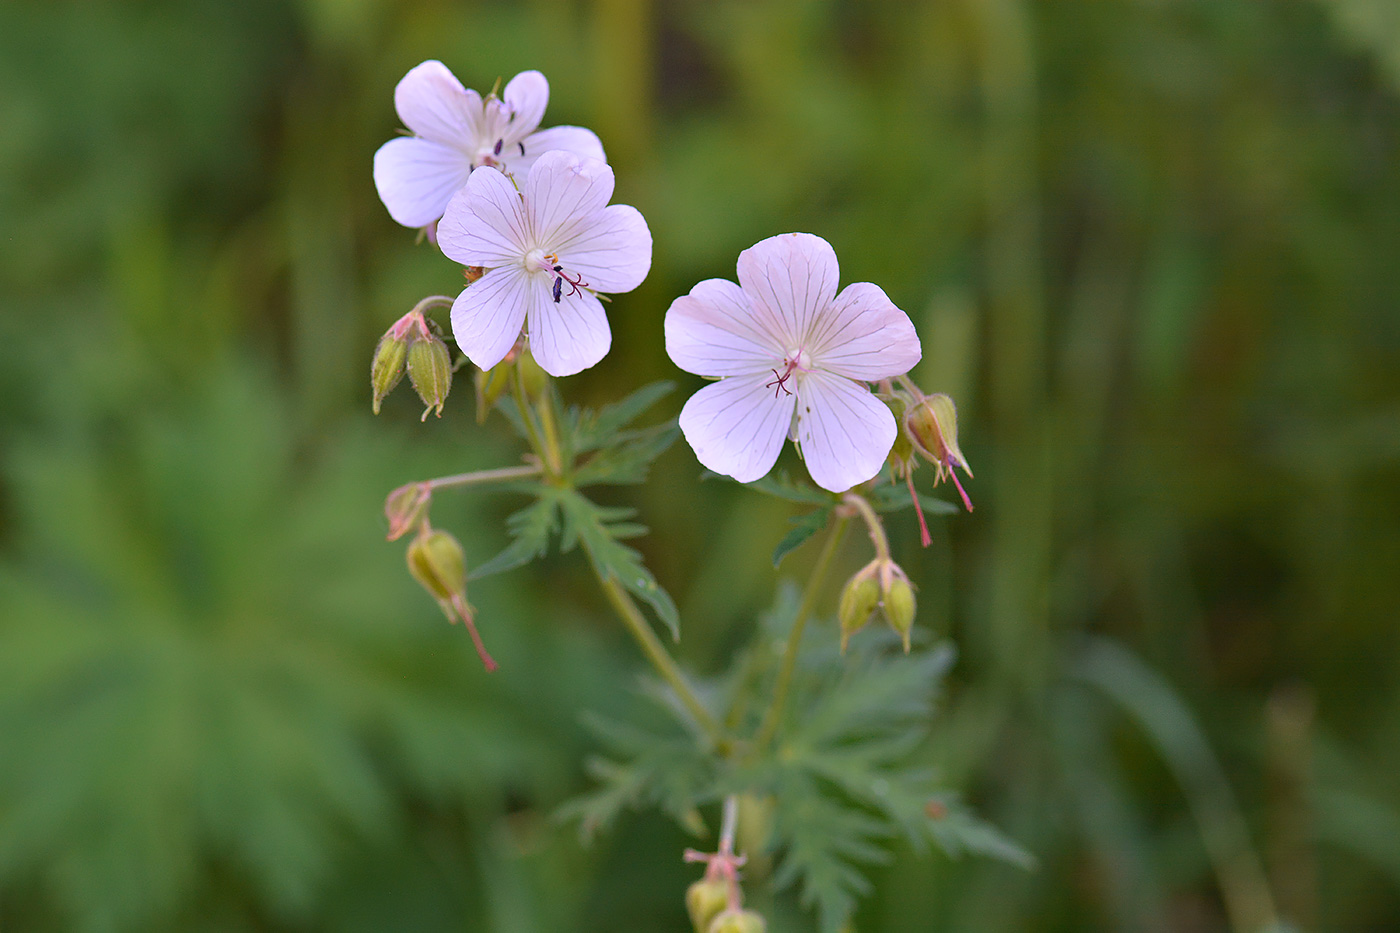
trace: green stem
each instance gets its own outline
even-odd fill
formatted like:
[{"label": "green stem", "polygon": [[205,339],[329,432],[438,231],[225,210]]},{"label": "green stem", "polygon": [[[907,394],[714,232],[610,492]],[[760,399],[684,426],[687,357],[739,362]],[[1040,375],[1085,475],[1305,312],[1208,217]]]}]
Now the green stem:
[{"label": "green stem", "polygon": [[410,313],[416,312],[425,313],[428,309],[436,307],[451,307],[454,303],[454,299],[447,296],[436,295],[429,296],[419,301],[413,308]]},{"label": "green stem", "polygon": [[842,500],[853,506],[860,514],[867,526],[876,554],[877,559],[887,561],[891,560],[888,539],[881,521],[871,505],[865,498],[854,492],[847,492]]},{"label": "green stem", "polygon": [[753,754],[761,754],[775,736],[787,699],[799,649],[806,623],[814,607],[817,594],[848,523],[846,515],[837,520],[813,569],[794,620],[787,642],[775,689],[773,700],[762,721],[753,743]]},{"label": "green stem", "polygon": [[548,475],[557,477],[561,471],[557,443],[548,447],[543,440],[524,383],[521,367],[517,364],[512,389],[521,419],[525,427],[532,446],[541,458]]},{"label": "green stem", "polygon": [[528,478],[539,475],[543,470],[537,463],[528,465],[477,471],[436,478],[425,481],[426,486],[433,490],[441,488],[470,486]]},{"label": "green stem", "polygon": [[563,454],[555,421],[552,402],[553,392],[551,388],[548,392],[543,393],[537,407],[546,449],[556,465],[555,471],[556,475],[562,467],[563,459]]},{"label": "green stem", "polygon": [[717,748],[723,749],[728,743],[718,722],[699,700],[678,666],[657,637],[643,614],[616,578],[603,576],[595,566],[595,574],[606,596],[647,658],[671,687],[705,734]]}]

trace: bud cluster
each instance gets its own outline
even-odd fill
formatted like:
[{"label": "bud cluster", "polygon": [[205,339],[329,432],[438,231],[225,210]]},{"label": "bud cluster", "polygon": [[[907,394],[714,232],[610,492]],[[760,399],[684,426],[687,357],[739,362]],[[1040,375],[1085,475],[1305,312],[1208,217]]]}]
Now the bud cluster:
[{"label": "bud cluster", "polygon": [[406,370],[415,390],[425,405],[422,420],[433,410],[439,417],[451,387],[453,367],[450,352],[442,338],[438,325],[416,308],[393,324],[381,338],[374,353],[371,370],[372,402],[374,413],[379,414],[382,401],[399,383]]},{"label": "bud cluster", "polygon": [[902,568],[888,557],[877,557],[851,577],[842,590],[838,608],[838,616],[841,628],[841,652],[845,652],[850,636],[863,628],[877,611],[881,613],[890,626],[901,636],[905,652],[910,651],[912,626],[916,611],[916,601],[912,585]]}]

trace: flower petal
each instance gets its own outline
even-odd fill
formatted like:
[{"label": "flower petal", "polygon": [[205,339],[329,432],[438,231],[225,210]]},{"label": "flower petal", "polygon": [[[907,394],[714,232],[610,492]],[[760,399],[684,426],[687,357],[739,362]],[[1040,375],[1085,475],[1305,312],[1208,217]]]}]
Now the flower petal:
[{"label": "flower petal", "polygon": [[464,264],[492,268],[518,262],[528,250],[526,214],[520,196],[508,178],[492,167],[482,167],[472,172],[465,185],[449,202],[437,232],[439,246],[448,257]]},{"label": "flower petal", "polygon": [[610,328],[602,305],[597,297],[586,291],[569,292],[567,288],[561,289],[561,300],[556,304],[552,298],[552,279],[541,275],[530,277],[534,296],[527,328],[532,356],[546,372],[557,377],[573,375],[596,364],[607,354],[611,343]]},{"label": "flower petal", "polygon": [[375,185],[382,200],[394,221],[409,227],[424,227],[441,217],[452,196],[465,184],[472,170],[469,158],[456,149],[423,138],[401,137],[382,145],[374,155],[373,174]]},{"label": "flower petal", "polygon": [[521,190],[528,205],[536,244],[549,250],[555,250],[560,242],[569,240],[593,220],[592,215],[607,205],[614,188],[613,171],[606,163],[559,150],[543,154],[533,166]]},{"label": "flower petal", "polygon": [[818,371],[806,375],[798,390],[798,438],[805,463],[814,481],[828,491],[841,492],[877,476],[895,440],[897,429],[889,408],[864,387],[844,377]]},{"label": "flower petal", "polygon": [[905,313],[893,304],[881,288],[871,283],[855,283],[844,288],[814,324],[810,346],[815,366],[852,379],[873,381],[908,372],[921,359],[921,345],[913,324]]},{"label": "flower petal", "polygon": [[493,270],[461,293],[454,302],[451,313],[451,321],[454,337],[459,347],[479,368],[486,370],[495,366],[506,356],[520,333],[536,295],[530,275],[517,265]]},{"label": "flower petal", "polygon": [[741,482],[752,482],[764,476],[775,463],[790,425],[796,396],[777,393],[764,386],[765,375],[731,377],[702,388],[687,401],[679,417],[679,425],[701,464],[714,471],[731,476]]},{"label": "flower petal", "polygon": [[510,135],[513,140],[523,139],[537,128],[544,114],[549,99],[549,85],[543,74],[535,70],[529,70],[516,75],[505,87],[502,97],[512,114],[510,125]]},{"label": "flower petal", "polygon": [[581,156],[605,161],[606,157],[601,142],[591,130],[575,126],[559,126],[533,133],[520,142],[525,154],[520,156],[518,147],[514,156],[507,150],[502,156],[513,173],[520,177],[526,176],[539,157],[550,151],[559,150],[569,151]]},{"label": "flower petal", "polygon": [[625,205],[611,205],[592,215],[592,219],[570,238],[557,243],[554,247],[566,269],[582,276],[590,288],[609,293],[628,292],[640,285],[649,272],[652,258],[652,238],[645,219],[635,208]]},{"label": "flower petal", "polygon": [[824,239],[807,233],[791,233],[771,237],[761,241],[740,254],[737,267],[739,283],[761,310],[765,310],[782,320],[782,336],[794,347],[802,345],[812,323],[834,298],[839,280],[839,266],[833,249]]},{"label": "flower petal", "polygon": [[667,353],[680,369],[703,376],[712,377],[764,373],[780,365],[786,348],[776,337],[762,330],[755,319],[749,298],[735,283],[722,279],[710,279],[698,283],[688,295],[677,298],[667,311],[664,327]]},{"label": "flower petal", "polygon": [[480,95],[465,88],[442,62],[431,60],[422,63],[408,72],[395,88],[395,107],[405,125],[420,137],[469,152],[476,148],[477,124],[482,110]]}]

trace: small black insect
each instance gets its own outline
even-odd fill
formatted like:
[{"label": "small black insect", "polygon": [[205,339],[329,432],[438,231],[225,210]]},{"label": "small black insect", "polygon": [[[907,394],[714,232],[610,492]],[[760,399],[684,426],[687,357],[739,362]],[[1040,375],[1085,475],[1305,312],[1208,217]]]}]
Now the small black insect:
[{"label": "small black insect", "polygon": [[521,157],[524,157],[526,154],[525,148],[522,141],[518,143],[519,149]]},{"label": "small black insect", "polygon": [[494,156],[500,156],[504,143],[503,139],[498,139],[494,147]]},{"label": "small black insect", "polygon": [[554,303],[560,303],[563,280],[562,278],[556,278],[553,285],[553,299]]}]

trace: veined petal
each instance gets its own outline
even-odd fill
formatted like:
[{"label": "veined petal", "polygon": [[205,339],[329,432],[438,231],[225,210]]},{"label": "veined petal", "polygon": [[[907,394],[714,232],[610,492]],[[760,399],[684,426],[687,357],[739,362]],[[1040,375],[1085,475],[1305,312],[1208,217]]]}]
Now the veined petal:
[{"label": "veined petal", "polygon": [[591,219],[571,238],[557,242],[554,247],[566,269],[580,274],[592,289],[609,293],[620,293],[630,291],[640,285],[649,271],[652,258],[652,238],[644,217],[634,208],[627,205],[611,205],[591,215]]},{"label": "veined petal", "polygon": [[424,227],[441,217],[452,196],[465,184],[471,172],[470,159],[459,150],[424,138],[400,137],[385,144],[374,154],[373,177],[381,199],[395,221],[409,227]]},{"label": "veined petal", "polygon": [[451,321],[454,337],[459,347],[479,368],[486,370],[496,366],[508,353],[521,331],[536,295],[530,275],[519,265],[494,269],[461,293],[454,302],[451,312]]},{"label": "veined petal", "polygon": [[437,230],[438,244],[446,256],[466,265],[493,267],[519,262],[528,250],[526,214],[520,196],[510,181],[493,167],[481,167],[472,172],[465,185],[450,201]]},{"label": "veined petal", "polygon": [[534,69],[517,74],[506,86],[502,95],[504,101],[513,114],[510,124],[510,144],[527,136],[538,127],[547,106],[549,95],[549,85],[543,74]]},{"label": "veined petal", "polygon": [[699,282],[689,293],[674,300],[665,317],[665,340],[667,353],[680,369],[703,376],[712,377],[765,373],[780,366],[786,348],[756,325],[748,296],[734,283],[719,278]]},{"label": "veined petal", "polygon": [[757,305],[781,319],[784,338],[794,346],[802,345],[813,321],[835,296],[839,279],[839,265],[833,249],[824,239],[807,233],[791,233],[771,237],[761,241],[740,254],[737,267],[739,283]]},{"label": "veined petal", "polygon": [[893,304],[881,288],[871,283],[855,283],[844,288],[813,325],[810,347],[815,366],[852,379],[873,381],[908,372],[921,358],[921,347],[918,335],[907,315]]},{"label": "veined petal", "polygon": [[896,438],[897,428],[889,408],[864,387],[846,378],[829,373],[818,371],[806,375],[798,389],[798,438],[805,463],[814,481],[829,491],[842,492],[875,476],[880,470]]},{"label": "veined petal", "polygon": [[524,149],[524,156],[520,155],[518,146],[514,157],[508,149],[502,155],[511,171],[518,176],[524,177],[541,155],[556,150],[568,151],[580,156],[606,161],[606,157],[601,143],[596,134],[585,128],[574,126],[558,126],[536,132],[523,139],[520,144]]},{"label": "veined petal", "polygon": [[727,378],[702,388],[688,400],[679,417],[679,426],[700,462],[709,469],[730,476],[741,482],[751,482],[764,476],[775,463],[789,427],[796,397],[765,387],[766,375],[750,375]]},{"label": "veined petal", "polygon": [[610,328],[602,305],[597,297],[585,290],[570,294],[567,288],[561,289],[561,300],[556,304],[552,298],[552,278],[531,275],[529,284],[534,292],[527,330],[532,355],[545,371],[556,377],[573,375],[596,364],[607,354],[611,343]]},{"label": "veined petal", "polygon": [[476,148],[476,134],[482,99],[473,91],[468,91],[442,62],[431,60],[422,63],[409,71],[395,88],[395,107],[405,126],[420,137],[469,152]]},{"label": "veined petal", "polygon": [[559,150],[542,154],[533,166],[521,190],[529,206],[533,234],[537,245],[551,250],[578,234],[610,200],[614,186],[614,173],[607,163]]}]

